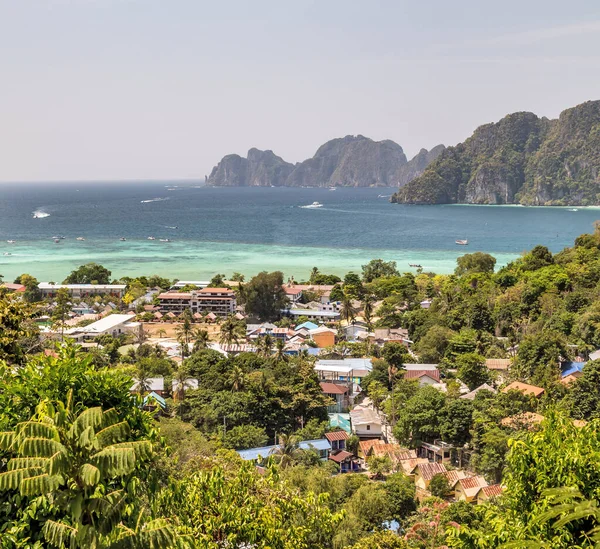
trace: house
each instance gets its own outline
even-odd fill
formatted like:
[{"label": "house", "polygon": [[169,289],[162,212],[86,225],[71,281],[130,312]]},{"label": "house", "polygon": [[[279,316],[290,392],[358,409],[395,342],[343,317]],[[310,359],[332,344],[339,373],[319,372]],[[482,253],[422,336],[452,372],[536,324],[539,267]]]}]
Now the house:
[{"label": "house", "polygon": [[293,304],[299,302],[302,297],[302,288],[294,286],[290,284],[283,286],[287,300]]},{"label": "house", "polygon": [[406,475],[414,478],[415,472],[418,466],[427,463],[431,463],[425,458],[420,458],[411,458],[406,460],[402,460],[399,462],[401,469]]},{"label": "house", "polygon": [[523,429],[531,430],[543,421],[544,417],[540,414],[533,412],[524,412],[504,418],[499,422],[501,426],[517,430],[525,430]]},{"label": "house", "polygon": [[478,392],[483,391],[488,391],[495,394],[497,392],[495,388],[491,386],[486,383],[485,383],[475,389],[474,390],[460,396],[461,399],[474,400]]},{"label": "house", "polygon": [[422,309],[428,309],[431,307],[432,301],[433,300],[427,299],[419,303]]},{"label": "house", "polygon": [[328,413],[329,420],[329,424],[330,428],[335,429],[341,429],[345,431],[349,434],[352,432],[351,427],[350,418],[349,414],[343,413]]},{"label": "house", "polygon": [[[144,392],[152,392],[160,396],[164,394],[165,390],[163,377],[157,377],[153,378],[149,378],[145,380],[146,387]],[[139,393],[139,381],[134,379],[134,382],[130,389],[130,392],[135,393]]]},{"label": "house", "polygon": [[[237,452],[244,461],[252,461],[259,465],[263,463],[269,457],[275,454],[277,449],[279,448],[279,445],[271,445],[273,446],[268,446],[243,450]],[[300,442],[298,447],[302,450],[313,450],[319,452],[319,458],[323,461],[328,460],[331,449],[331,445],[327,439],[319,439],[317,440],[310,440]]]},{"label": "house", "polygon": [[144,397],[142,407],[145,410],[150,411],[154,411],[159,408],[164,411],[167,407],[165,399],[154,391],[153,391]]},{"label": "house", "polygon": [[291,317],[293,320],[302,317],[306,317],[308,320],[320,322],[332,322],[340,320],[340,313],[336,311],[308,309],[301,309],[291,308],[282,310],[281,313],[285,316]]},{"label": "house", "polygon": [[467,477],[459,480],[455,488],[455,497],[457,501],[465,501],[469,503],[474,501],[476,498],[478,493],[482,487],[488,486],[487,482],[483,477],[478,475],[479,476]]},{"label": "house", "polygon": [[126,289],[126,285],[96,284],[54,284],[47,282],[41,282],[38,286],[43,299],[56,297],[59,289],[66,289],[70,297],[77,298],[83,298],[98,295],[110,295],[119,298],[123,297]]},{"label": "house", "polygon": [[364,377],[370,373],[372,369],[372,363],[371,359],[353,358],[345,359],[318,360],[315,365],[314,369],[321,380],[334,381],[351,381],[359,385]]},{"label": "house", "polygon": [[348,410],[349,404],[349,393],[351,389],[346,385],[340,383],[320,382],[321,389],[326,396],[335,401],[335,404],[328,406],[327,413],[334,413],[336,412],[340,413]]},{"label": "house", "polygon": [[454,491],[459,481],[467,477],[466,473],[461,470],[453,470],[451,471],[447,471],[443,474],[446,478],[448,482],[450,489]]},{"label": "house", "polygon": [[350,411],[351,424],[353,433],[359,437],[368,438],[380,438],[382,434],[382,424],[380,419],[373,409],[362,406],[358,406]]},{"label": "house", "polygon": [[376,328],[373,335],[374,341],[380,345],[390,342],[395,342],[400,343],[408,347],[412,342],[409,338],[408,330],[403,328]]},{"label": "house", "polygon": [[1,283],[0,285],[0,289],[4,289],[9,293],[23,293],[27,290],[25,286],[21,284],[5,283]]},{"label": "house", "polygon": [[501,496],[503,491],[503,487],[499,484],[490,485],[481,487],[477,493],[476,498],[477,503],[480,504],[493,498]]},{"label": "house", "polygon": [[564,378],[568,376],[572,376],[578,378],[582,376],[584,368],[586,364],[585,362],[562,362],[561,365],[561,378]]},{"label": "house", "polygon": [[403,368],[407,371],[421,371],[438,370],[438,364],[422,364],[408,363],[403,365]]},{"label": "house", "polygon": [[600,359],[600,349],[589,354],[589,360],[591,361]]},{"label": "house", "polygon": [[311,330],[313,330],[318,329],[318,325],[312,322],[308,321],[304,322],[304,323],[300,324],[295,327],[295,331],[298,332],[302,330],[306,330],[308,334]]},{"label": "house", "polygon": [[184,397],[186,390],[194,390],[198,389],[199,384],[197,379],[191,378],[186,378],[183,382],[179,388],[180,383],[176,380],[172,380],[172,393],[175,398],[181,399]]},{"label": "house", "polygon": [[415,469],[415,485],[423,490],[428,490],[431,481],[434,476],[438,474],[443,474],[447,472],[446,466],[441,463],[432,463],[428,462],[418,464]]},{"label": "house", "polygon": [[333,346],[335,343],[336,331],[331,329],[324,326],[322,326],[309,332],[311,338],[316,344],[318,348],[324,348]]},{"label": "house", "polygon": [[572,375],[567,375],[566,377],[560,378],[562,379],[558,382],[564,385],[567,386],[576,381],[581,376]]},{"label": "house", "polygon": [[408,370],[404,372],[404,379],[410,380],[415,379],[417,380],[420,386],[431,385],[435,385],[440,383],[440,374],[439,370]]},{"label": "house", "polygon": [[339,430],[325,433],[325,437],[330,443],[332,451],[346,450],[346,442],[349,438],[349,434],[345,431]]},{"label": "house", "polygon": [[351,453],[347,451],[343,450],[332,452],[329,456],[329,460],[333,461],[339,465],[341,473],[346,473],[359,470],[360,468],[356,460],[355,456]]},{"label": "house", "polygon": [[486,367],[490,370],[497,371],[507,371],[510,367],[513,360],[510,359],[489,358],[491,359],[486,359],[485,363]]},{"label": "house", "polygon": [[133,321],[135,314],[112,314],[83,327],[75,327],[65,330],[64,334],[79,341],[89,340],[104,335],[109,335],[115,337],[127,333],[141,333],[142,327],[141,323]]},{"label": "house", "polygon": [[544,389],[539,387],[520,382],[515,381],[502,389],[502,393],[507,393],[512,390],[516,390],[521,392],[526,395],[531,395],[537,398],[544,393]]},{"label": "house", "polygon": [[283,286],[287,298],[293,303],[299,301],[303,294],[313,294],[317,296],[321,304],[330,304],[330,295],[335,285],[310,285],[297,284],[290,282]]},{"label": "house", "polygon": [[368,439],[366,440],[359,441],[359,449],[358,454],[364,459],[370,457],[372,451],[372,447],[381,441],[378,439]]},{"label": "house", "polygon": [[447,443],[440,440],[434,440],[434,443],[430,443],[422,442],[417,452],[419,457],[426,458],[432,461],[442,463],[447,463],[451,461],[451,452],[454,447]]},{"label": "house", "polygon": [[369,334],[368,328],[358,324],[353,324],[343,327],[344,335],[347,341],[352,342],[360,341],[366,339]]}]

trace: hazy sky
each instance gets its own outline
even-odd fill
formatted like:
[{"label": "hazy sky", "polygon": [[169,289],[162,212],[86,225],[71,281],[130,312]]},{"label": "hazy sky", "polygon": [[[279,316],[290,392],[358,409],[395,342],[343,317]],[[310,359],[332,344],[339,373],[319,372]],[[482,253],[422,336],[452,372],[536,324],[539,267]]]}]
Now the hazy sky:
[{"label": "hazy sky", "polygon": [[454,144],[465,139],[477,126],[514,111],[529,110],[550,117],[585,100],[600,99],[600,0],[561,0],[427,0],[330,0],[308,1],[275,0],[0,0],[0,180],[56,180],[202,178],[225,153],[245,154],[249,147],[270,148],[288,161],[300,161],[313,154],[319,145],[333,137],[360,133],[378,140],[390,138],[402,145],[408,156],[439,143]]}]

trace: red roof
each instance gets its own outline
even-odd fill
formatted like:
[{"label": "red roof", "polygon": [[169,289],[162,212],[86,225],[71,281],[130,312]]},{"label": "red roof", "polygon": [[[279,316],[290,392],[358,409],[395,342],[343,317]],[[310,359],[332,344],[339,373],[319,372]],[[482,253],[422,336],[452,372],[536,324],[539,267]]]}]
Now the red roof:
[{"label": "red roof", "polygon": [[340,394],[340,395],[348,393],[348,389],[333,383],[321,382],[320,384],[322,391],[326,394]]},{"label": "red roof", "polygon": [[543,388],[520,382],[516,381],[506,386],[502,391],[504,394],[512,390],[517,390],[527,395],[533,395],[536,397],[538,397],[545,392]]},{"label": "red roof", "polygon": [[421,476],[424,480],[430,480],[437,474],[445,474],[447,470],[444,464],[439,463],[435,462],[433,463],[423,463],[418,465],[419,472]]},{"label": "red roof", "polygon": [[221,293],[234,294],[233,290],[232,290],[228,288],[214,288],[208,287],[200,290],[196,293],[202,294],[213,293]]},{"label": "red roof", "polygon": [[342,430],[338,430],[340,431],[336,431],[325,433],[325,438],[331,442],[336,441],[342,440],[346,440],[350,437],[349,436],[347,432]]},{"label": "red roof", "polygon": [[17,292],[25,292],[26,288],[25,286],[21,284],[9,283],[2,283],[4,284],[0,284],[0,287],[3,287],[9,290],[11,290]]},{"label": "red roof", "polygon": [[298,295],[303,292],[302,288],[290,287],[284,286],[285,293],[288,295]]},{"label": "red roof", "polygon": [[503,489],[501,485],[497,484],[493,485],[485,486],[482,489],[483,493],[488,497],[497,497],[501,495],[502,495]]},{"label": "red roof", "polygon": [[329,454],[329,459],[337,463],[340,463],[344,461],[349,458],[353,458],[353,454],[349,452],[342,450],[334,454]]},{"label": "red roof", "polygon": [[441,380],[440,379],[440,374],[439,370],[435,369],[436,370],[409,370],[404,373],[404,379],[417,379],[426,376],[437,381]]},{"label": "red roof", "polygon": [[191,293],[166,292],[165,293],[161,293],[158,297],[158,299],[174,299],[187,300],[191,300],[192,296]]}]

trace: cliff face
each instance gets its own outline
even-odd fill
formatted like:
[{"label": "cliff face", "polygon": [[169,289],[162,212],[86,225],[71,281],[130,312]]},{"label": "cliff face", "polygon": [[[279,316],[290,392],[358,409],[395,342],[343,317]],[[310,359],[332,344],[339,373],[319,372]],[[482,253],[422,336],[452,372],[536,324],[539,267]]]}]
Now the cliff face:
[{"label": "cliff face", "polygon": [[550,120],[525,112],[508,115],[497,123],[481,126],[463,143],[446,149],[423,172],[393,195],[392,202],[432,204],[447,203],[496,204],[519,203],[537,205],[583,205],[600,203],[600,101],[588,102],[563,112],[558,120]]},{"label": "cliff face", "polygon": [[215,186],[282,186],[293,169],[293,165],[286,162],[269,150],[263,151],[254,148],[249,150],[246,159],[234,154],[225,156],[218,165],[214,167],[206,183]]},{"label": "cliff face", "polygon": [[443,148],[441,145],[429,151],[423,150],[409,162],[400,146],[393,141],[387,140],[377,142],[360,135],[334,139],[321,146],[313,157],[295,165],[286,162],[271,151],[249,150],[247,159],[236,155],[225,156],[213,170],[207,180],[207,185],[218,186],[343,186],[354,187],[385,186],[390,187],[404,184],[424,170],[428,163],[438,156]]}]

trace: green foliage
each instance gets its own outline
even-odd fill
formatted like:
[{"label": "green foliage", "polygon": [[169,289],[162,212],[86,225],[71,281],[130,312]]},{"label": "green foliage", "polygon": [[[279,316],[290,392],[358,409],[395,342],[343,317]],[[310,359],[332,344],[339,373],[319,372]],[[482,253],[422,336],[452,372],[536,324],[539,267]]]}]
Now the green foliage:
[{"label": "green foliage", "polygon": [[251,425],[238,425],[227,431],[224,440],[224,446],[232,449],[241,450],[249,448],[260,447],[264,446],[269,440],[264,428]]},{"label": "green foliage", "polygon": [[246,311],[249,315],[254,316],[263,321],[276,320],[281,316],[281,310],[286,308],[287,304],[287,300],[283,286],[283,273],[277,271],[272,273],[262,272],[252,278],[245,286],[246,301],[245,303]]},{"label": "green foliage", "polygon": [[433,476],[430,482],[429,489],[432,496],[437,497],[444,499],[450,496],[452,492],[448,480],[443,474],[437,474]]},{"label": "green foliage", "polygon": [[30,306],[17,300],[15,297],[7,295],[3,297],[0,294],[0,361],[5,361],[9,363],[22,364],[26,359],[26,353],[35,349],[38,345],[38,335],[39,331],[30,318],[32,311]]},{"label": "green foliage", "polygon": [[475,252],[475,253],[463,255],[457,259],[457,266],[454,273],[458,276],[462,276],[466,274],[475,273],[493,273],[496,263],[496,259],[489,254],[481,252]]},{"label": "green foliage", "polygon": [[434,387],[424,386],[398,410],[397,421],[393,431],[395,436],[401,443],[416,447],[423,441],[431,442],[440,435],[439,415],[445,404],[446,396]]},{"label": "green foliage", "polygon": [[457,369],[458,378],[472,390],[482,385],[491,381],[490,373],[486,365],[484,357],[476,353],[467,353],[457,356],[455,362],[455,366]]},{"label": "green foliage", "polygon": [[110,280],[111,272],[101,265],[94,263],[89,263],[84,265],[83,265],[71,272],[69,276],[64,280],[63,284],[109,284]]},{"label": "green foliage", "polygon": [[383,278],[395,277],[399,276],[396,263],[395,261],[386,262],[381,259],[373,259],[367,264],[362,266],[362,274],[363,282],[368,283],[376,279]]}]

